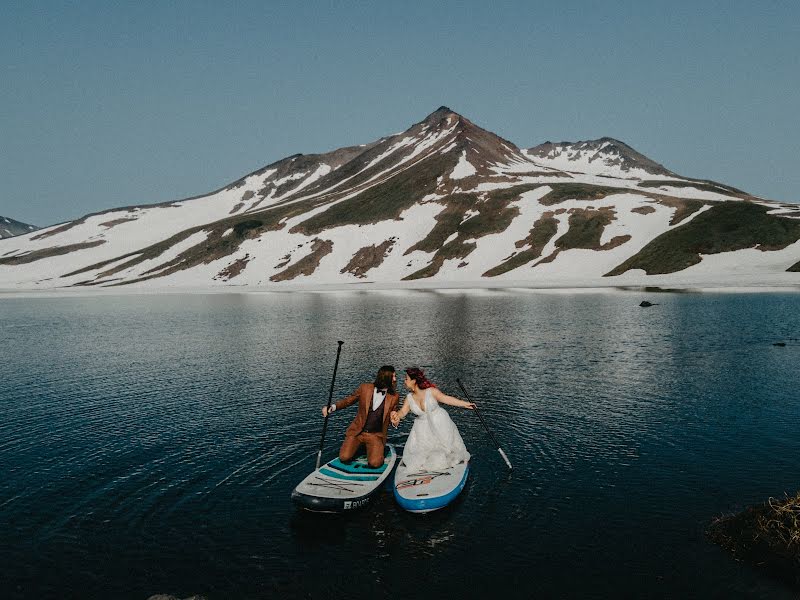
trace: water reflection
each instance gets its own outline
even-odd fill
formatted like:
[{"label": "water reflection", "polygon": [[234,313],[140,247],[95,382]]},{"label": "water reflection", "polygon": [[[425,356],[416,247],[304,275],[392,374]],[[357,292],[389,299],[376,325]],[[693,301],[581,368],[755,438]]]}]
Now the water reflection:
[{"label": "water reflection", "polygon": [[[702,537],[703,526],[712,515],[798,487],[800,476],[796,462],[800,344],[777,349],[770,342],[800,329],[797,296],[662,295],[656,308],[639,309],[637,295],[539,294],[499,291],[93,297],[0,301],[4,339],[0,375],[8,384],[0,394],[0,526],[5,538],[0,559],[0,592],[4,597],[69,596],[144,598],[156,592],[232,597],[364,594],[395,597],[443,594],[476,597],[481,580],[511,582],[519,595],[549,597],[600,595],[654,596],[743,595],[791,597],[782,586],[732,561]],[[289,490],[313,467],[338,339],[345,340],[336,391],[339,398],[373,377],[379,365],[423,366],[445,392],[457,394],[456,378],[463,379],[516,467],[510,475],[472,412],[448,408],[475,459],[467,489],[450,508],[423,517],[399,511],[388,489],[369,510],[339,518],[296,513],[288,499]],[[325,452],[335,452],[353,412],[331,419]],[[360,567],[363,578],[323,571],[333,560]],[[389,440],[402,446],[411,424],[406,422]]]}]

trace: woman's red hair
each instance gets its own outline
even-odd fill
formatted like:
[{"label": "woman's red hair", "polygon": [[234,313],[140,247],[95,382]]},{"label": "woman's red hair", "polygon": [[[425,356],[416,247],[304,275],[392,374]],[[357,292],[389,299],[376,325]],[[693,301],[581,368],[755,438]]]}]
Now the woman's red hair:
[{"label": "woman's red hair", "polygon": [[423,370],[418,368],[410,368],[406,369],[407,375],[413,380],[414,380],[420,389],[434,388],[437,386],[430,381],[429,381],[425,375]]}]

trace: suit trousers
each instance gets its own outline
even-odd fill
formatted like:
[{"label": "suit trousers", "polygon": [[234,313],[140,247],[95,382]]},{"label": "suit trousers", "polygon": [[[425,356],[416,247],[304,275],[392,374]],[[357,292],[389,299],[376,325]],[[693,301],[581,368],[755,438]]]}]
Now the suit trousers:
[{"label": "suit trousers", "polygon": [[368,465],[372,468],[376,468],[380,466],[384,463],[384,448],[385,444],[379,433],[373,433],[363,432],[355,436],[346,436],[339,453],[339,457],[342,462],[349,462],[355,457],[359,449],[362,445],[366,446],[366,450]]}]

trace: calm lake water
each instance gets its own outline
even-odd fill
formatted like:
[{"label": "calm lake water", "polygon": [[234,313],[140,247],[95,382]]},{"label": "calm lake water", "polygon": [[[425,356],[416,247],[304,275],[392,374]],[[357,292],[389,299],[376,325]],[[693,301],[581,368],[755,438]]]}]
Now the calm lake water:
[{"label": "calm lake water", "polygon": [[[797,593],[762,572],[739,563],[705,539],[704,530],[712,517],[800,489],[800,294],[650,294],[657,307],[639,309],[640,294],[538,294],[509,291],[469,292],[119,296],[0,300],[0,598],[145,598],[154,593],[203,594],[211,598],[481,598],[503,592],[514,598],[658,597],[793,598]],[[445,392],[457,393],[456,377],[466,383],[516,468],[510,475],[473,413],[448,407],[474,457],[468,486],[453,507],[425,516],[403,513],[386,489],[365,511],[336,517],[296,512],[288,498],[293,487],[313,468],[338,340],[345,340],[335,391],[342,398],[385,362],[401,367],[422,365]],[[334,456],[353,411],[331,417],[325,455]],[[402,445],[411,425],[409,418],[389,439]]]}]

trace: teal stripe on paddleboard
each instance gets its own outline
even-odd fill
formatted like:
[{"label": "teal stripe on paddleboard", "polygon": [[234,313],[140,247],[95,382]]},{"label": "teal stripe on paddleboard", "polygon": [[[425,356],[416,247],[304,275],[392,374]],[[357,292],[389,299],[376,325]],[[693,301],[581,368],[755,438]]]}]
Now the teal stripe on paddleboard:
[{"label": "teal stripe on paddleboard", "polygon": [[377,468],[372,468],[367,465],[365,461],[356,460],[349,463],[343,463],[337,458],[329,463],[331,466],[353,474],[378,474],[383,473],[388,465],[384,464]]},{"label": "teal stripe on paddleboard", "polygon": [[355,481],[373,481],[378,479],[380,477],[366,474],[359,476],[352,476],[348,475],[322,467],[319,472],[327,476],[339,479]]}]

